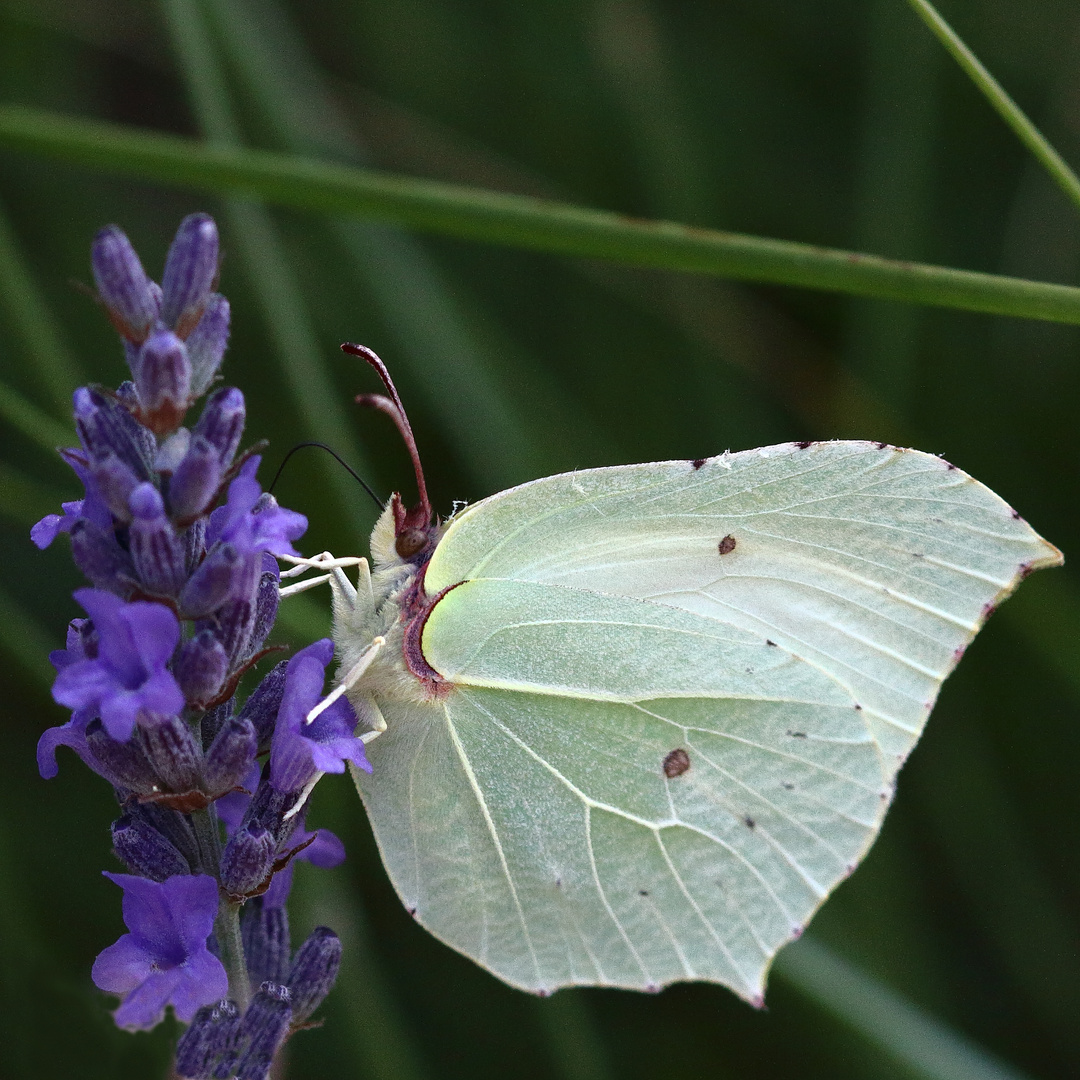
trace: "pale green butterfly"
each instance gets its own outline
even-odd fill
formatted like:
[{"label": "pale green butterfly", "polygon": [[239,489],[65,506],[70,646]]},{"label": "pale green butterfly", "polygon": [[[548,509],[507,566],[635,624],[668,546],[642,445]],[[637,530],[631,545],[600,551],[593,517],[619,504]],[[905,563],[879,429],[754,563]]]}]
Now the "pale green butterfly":
[{"label": "pale green butterfly", "polygon": [[[878,443],[847,441],[784,444],[710,458],[592,469],[544,478],[494,495],[441,522],[433,518],[408,421],[384,365],[369,349],[343,345],[377,369],[391,397],[363,396],[395,419],[413,457],[421,499],[409,510],[395,493],[371,535],[372,560],[305,560],[330,570],[342,685],[361,720],[373,771],[353,773],[393,884],[407,908],[426,929],[515,987],[543,994],[573,984],[654,990],[679,980],[717,981],[758,1006],[777,949],[798,936],[832,889],[853,871],[879,832],[899,768],[917,741],[940,688],[991,611],[1033,570],[1062,563],[1062,555],[993,492],[939,457]],[[340,567],[359,565],[355,589]]]}]

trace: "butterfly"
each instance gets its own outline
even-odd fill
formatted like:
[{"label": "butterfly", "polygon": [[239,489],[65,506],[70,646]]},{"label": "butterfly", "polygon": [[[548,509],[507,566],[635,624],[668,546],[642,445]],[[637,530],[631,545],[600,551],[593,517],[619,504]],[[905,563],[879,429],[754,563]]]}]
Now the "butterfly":
[{"label": "butterfly", "polygon": [[[681,979],[717,982],[760,1006],[770,963],[866,854],[890,805],[898,771],[916,743],[944,680],[995,607],[1033,570],[1062,563],[1062,555],[992,491],[938,456],[870,441],[796,442],[713,457],[582,470],[528,482],[475,503],[442,522],[432,514],[411,428],[383,361],[363,346],[341,346],[374,366],[389,393],[358,398],[393,417],[414,461],[420,500],[410,508],[394,494],[371,534],[371,564],[365,559],[309,561],[330,568],[340,679],[365,731],[372,773],[353,772],[390,878],[408,911],[436,936],[513,986],[543,995],[570,984],[654,990]],[[358,566],[355,586],[343,571],[348,562]]]}]

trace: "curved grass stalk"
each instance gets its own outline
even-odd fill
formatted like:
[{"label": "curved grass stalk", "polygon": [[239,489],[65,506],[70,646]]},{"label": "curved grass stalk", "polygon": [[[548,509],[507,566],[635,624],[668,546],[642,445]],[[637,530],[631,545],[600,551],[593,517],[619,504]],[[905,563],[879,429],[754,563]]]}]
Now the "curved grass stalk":
[{"label": "curved grass stalk", "polygon": [[1042,165],[1073,204],[1080,210],[1080,179],[1064,159],[928,0],[908,0],[910,5],[952,56],[1006,123]]}]

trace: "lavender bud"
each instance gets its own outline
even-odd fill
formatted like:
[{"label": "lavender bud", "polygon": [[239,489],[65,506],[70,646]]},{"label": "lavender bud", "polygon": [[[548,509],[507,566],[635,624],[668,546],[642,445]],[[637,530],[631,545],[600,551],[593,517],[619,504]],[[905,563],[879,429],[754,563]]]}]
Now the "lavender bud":
[{"label": "lavender bud", "polygon": [[292,1017],[288,987],[266,982],[255,995],[244,1016],[241,1028],[241,1039],[246,1045],[236,1067],[236,1080],[266,1080],[278,1047],[288,1033]]},{"label": "lavender bud", "polygon": [[129,531],[129,549],[135,569],[146,591],[153,594],[172,596],[177,594],[186,581],[185,553],[184,546],[164,512],[164,504],[158,491],[150,482],[144,482],[133,490],[129,499],[132,521]]},{"label": "lavender bud", "polygon": [[115,855],[135,874],[160,882],[173,875],[191,873],[191,867],[178,849],[164,836],[143,819],[126,814],[112,824],[112,836]]},{"label": "lavender bud", "polygon": [[242,1020],[235,1002],[224,1000],[214,1005],[200,1008],[177,1044],[175,1066],[178,1075],[196,1080],[209,1080],[219,1072],[226,1077],[231,1076],[238,1058],[237,1048]]},{"label": "lavender bud", "polygon": [[129,554],[120,546],[112,529],[107,529],[84,519],[75,523],[70,534],[73,560],[85,576],[98,588],[112,592],[123,597],[130,596],[135,578],[135,571]]},{"label": "lavender bud", "polygon": [[156,452],[156,443],[151,432],[141,426],[123,405],[92,389],[81,387],[74,392],[73,401],[76,429],[85,451],[95,460],[101,460],[111,453],[128,465],[140,480],[150,479],[152,472],[152,462]]},{"label": "lavender bud", "polygon": [[179,521],[189,520],[203,513],[216,494],[221,483],[223,471],[218,450],[204,437],[197,434],[192,437],[188,451],[175,470],[169,484],[169,499],[174,518]]},{"label": "lavender bud", "polygon": [[206,391],[211,384],[220,366],[228,342],[230,318],[230,307],[228,301],[222,296],[214,294],[210,298],[197,325],[187,338],[186,342],[192,366],[192,394],[197,397]]},{"label": "lavender bud", "polygon": [[93,241],[91,255],[93,273],[99,294],[117,331],[130,341],[138,343],[144,340],[158,315],[159,307],[158,301],[139,259],[126,235],[116,226],[108,226],[98,232]]},{"label": "lavender bud", "polygon": [[176,334],[169,330],[160,330],[151,335],[141,348],[136,366],[135,381],[138,393],[142,420],[150,430],[159,435],[167,434],[175,430],[182,421],[190,400],[191,367],[185,345]]},{"label": "lavender bud", "polygon": [[284,985],[288,979],[291,947],[287,912],[283,906],[266,907],[261,896],[246,902],[241,915],[241,927],[244,953],[251,981],[255,986],[267,981]]},{"label": "lavender bud", "polygon": [[148,723],[144,712],[140,717],[139,731],[146,754],[162,784],[171,792],[182,793],[196,788],[200,777],[202,758],[201,748],[187,723],[179,717],[155,717]]},{"label": "lavender bud", "polygon": [[233,896],[241,896],[251,893],[259,887],[271,873],[276,853],[276,841],[271,831],[258,824],[248,824],[237,831],[224,847],[220,864],[220,879],[222,887]]},{"label": "lavender bud", "polygon": [[158,450],[154,460],[154,467],[157,472],[174,473],[190,447],[191,433],[189,429],[180,427],[162,443]]},{"label": "lavender bud", "polygon": [[223,794],[233,790],[243,779],[251,767],[256,755],[257,741],[254,729],[250,722],[237,717],[232,719],[224,725],[206,753],[203,771],[203,778],[206,791],[212,795]]},{"label": "lavender bud", "polygon": [[103,456],[92,460],[90,468],[99,491],[110,511],[121,522],[130,522],[129,502],[131,494],[137,485],[144,482],[133,472],[131,468],[111,451],[107,451]]},{"label": "lavender bud", "polygon": [[140,743],[136,739],[124,743],[116,741],[108,735],[99,719],[95,719],[87,726],[86,733],[87,746],[96,771],[114,786],[144,795],[153,793],[159,789],[158,778]]},{"label": "lavender bud", "polygon": [[193,433],[204,436],[217,451],[222,468],[226,470],[231,463],[242,438],[246,413],[243,395],[238,389],[226,387],[215,392],[208,400]]},{"label": "lavender bud", "polygon": [[174,328],[181,337],[186,337],[197,321],[210,294],[210,290],[218,270],[218,234],[216,224],[208,214],[197,213],[188,216],[181,222],[169,251],[163,273],[161,319],[167,325]]},{"label": "lavender bud", "polygon": [[317,927],[297,951],[287,980],[292,997],[293,1018],[295,1022],[302,1022],[310,1016],[331,990],[337,977],[342,955],[341,941],[333,931],[325,927]]},{"label": "lavender bud", "polygon": [[226,701],[205,713],[201,722],[201,732],[204,749],[208,749],[221,730],[233,716],[235,707],[235,695]]},{"label": "lavender bud", "polygon": [[274,625],[280,601],[279,590],[279,575],[275,569],[273,573],[264,572],[260,578],[255,600],[255,614],[245,653],[245,658],[252,656],[260,650]]},{"label": "lavender bud", "polygon": [[249,654],[248,645],[255,622],[256,607],[254,598],[245,598],[232,601],[222,606],[216,613],[214,631],[233,663],[246,659]]},{"label": "lavender bud", "polygon": [[248,697],[241,711],[240,716],[252,722],[259,742],[259,752],[264,752],[269,746],[283,695],[288,664],[286,660],[276,665],[261,681]]},{"label": "lavender bud", "polygon": [[195,873],[207,873],[207,868],[200,866],[199,851],[189,817],[152,802],[129,804],[126,809],[126,816],[143,823],[169,841],[180,853]]},{"label": "lavender bud", "polygon": [[213,548],[189,580],[180,597],[180,605],[185,617],[191,619],[203,618],[210,615],[237,594],[241,594],[251,575],[250,560],[232,544],[224,543]]},{"label": "lavender bud", "polygon": [[195,709],[205,709],[219,693],[228,675],[229,661],[227,653],[210,630],[202,630],[184,644],[174,670],[174,674],[188,705]]}]

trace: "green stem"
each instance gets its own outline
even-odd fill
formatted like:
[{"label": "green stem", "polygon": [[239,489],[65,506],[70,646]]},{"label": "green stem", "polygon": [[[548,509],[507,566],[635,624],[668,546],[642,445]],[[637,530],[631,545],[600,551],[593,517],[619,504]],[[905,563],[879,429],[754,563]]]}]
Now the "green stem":
[{"label": "green stem", "polygon": [[214,926],[214,931],[218,946],[220,959],[228,975],[229,996],[237,1005],[242,1014],[251,1001],[251,989],[244,955],[239,916],[242,905],[230,901],[222,896]]},{"label": "green stem", "polygon": [[214,145],[98,121],[86,121],[11,105],[0,107],[0,145],[126,175],[204,191],[243,194],[315,212],[392,222],[417,229],[510,246],[569,255],[609,259],[629,264],[818,289],[981,312],[1080,325],[1080,288],[887,259],[858,253],[663,222],[646,221],[557,202],[387,174],[318,160],[232,146]]},{"label": "green stem", "polygon": [[1080,209],[1080,179],[1007,92],[979,60],[928,0],[908,0],[911,6],[1017,136],[1039,161],[1070,200]]}]

